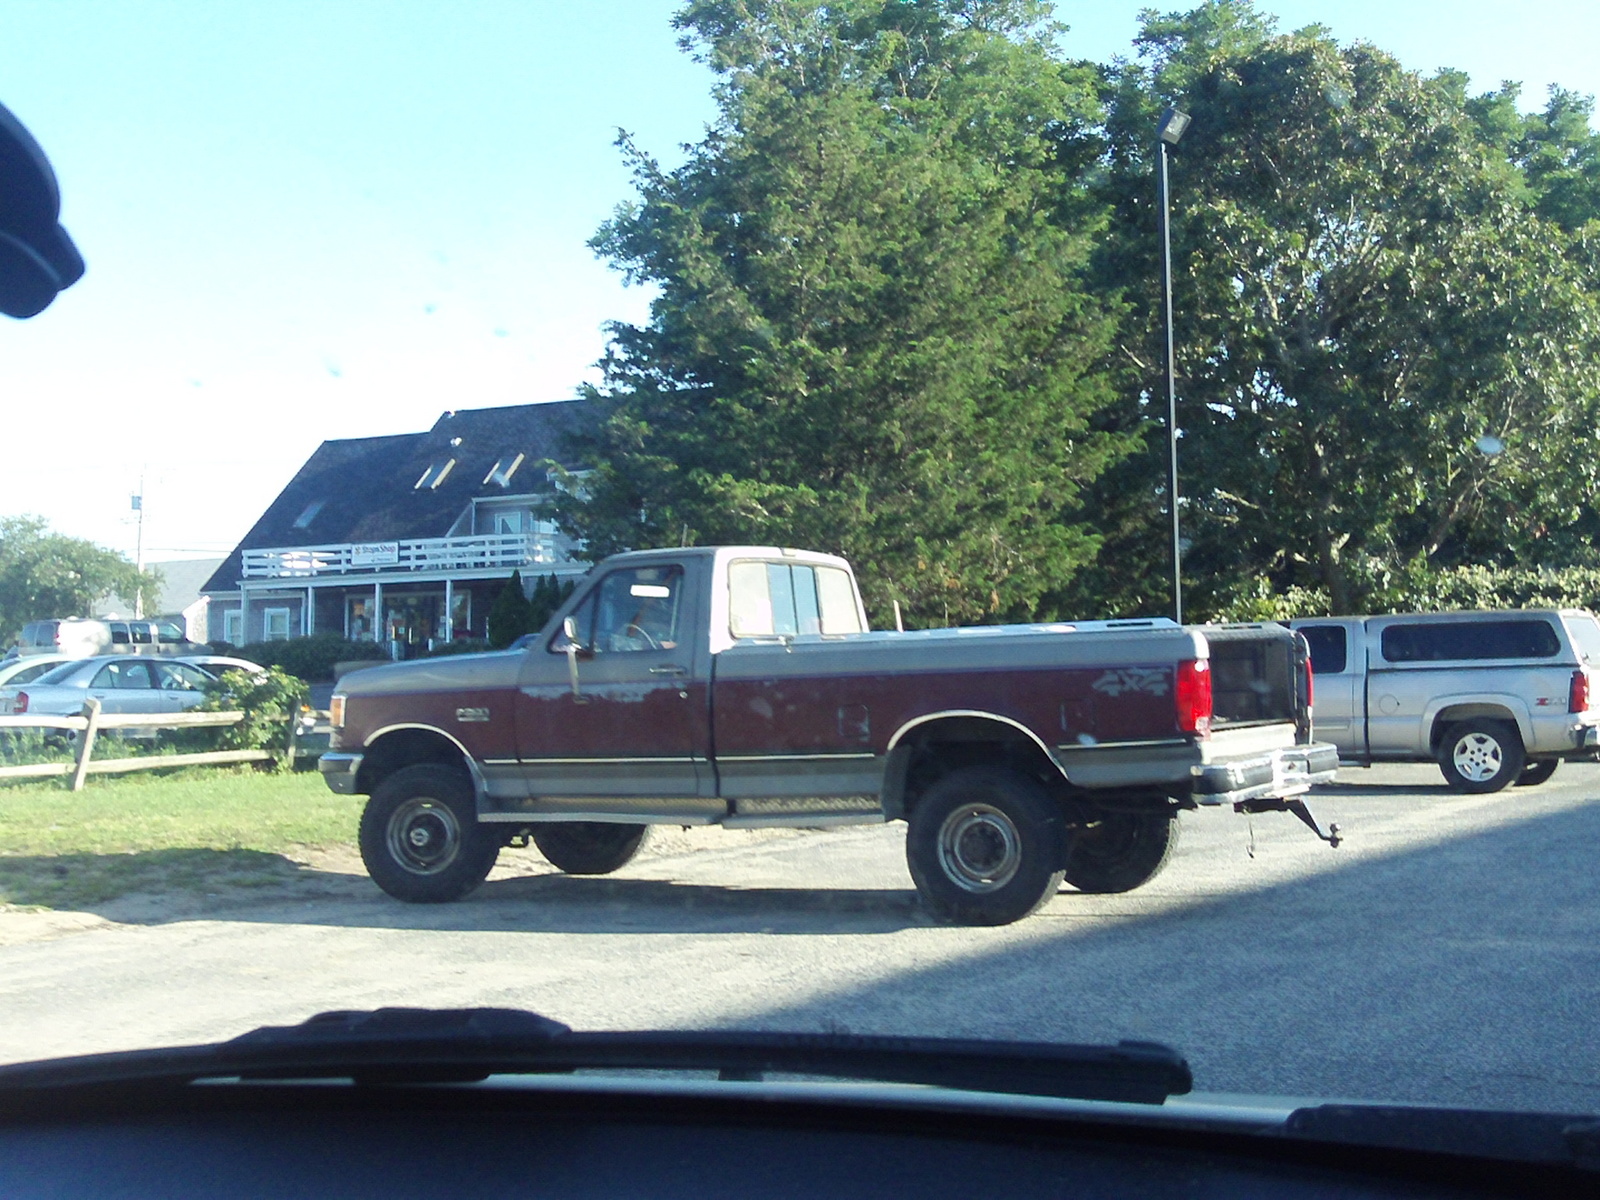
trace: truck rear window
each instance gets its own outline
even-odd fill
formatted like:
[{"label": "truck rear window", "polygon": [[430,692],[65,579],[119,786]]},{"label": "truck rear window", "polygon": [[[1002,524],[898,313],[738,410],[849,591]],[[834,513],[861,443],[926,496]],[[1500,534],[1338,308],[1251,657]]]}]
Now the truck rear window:
[{"label": "truck rear window", "polygon": [[739,562],[729,565],[730,636],[745,637],[857,633],[862,631],[849,574],[841,569],[802,564],[761,562]]},{"label": "truck rear window", "polygon": [[1570,614],[1565,618],[1569,632],[1581,658],[1586,664],[1595,665],[1600,663],[1600,624],[1593,616]]},{"label": "truck rear window", "polygon": [[1515,618],[1460,621],[1422,622],[1388,626],[1381,635],[1382,656],[1390,663],[1541,658],[1555,657],[1561,650],[1560,640],[1548,620],[1540,618]]}]

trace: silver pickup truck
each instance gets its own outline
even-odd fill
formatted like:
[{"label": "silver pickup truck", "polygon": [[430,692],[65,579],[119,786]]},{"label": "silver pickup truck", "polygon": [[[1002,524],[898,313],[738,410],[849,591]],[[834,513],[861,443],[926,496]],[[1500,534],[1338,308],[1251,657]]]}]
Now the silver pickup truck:
[{"label": "silver pickup truck", "polygon": [[1600,712],[1592,683],[1600,665],[1600,620],[1586,610],[1550,609],[1310,618],[1288,622],[1309,641],[1315,685],[1315,727],[1318,737],[1335,743],[1344,762],[1362,765],[1383,761],[1437,762],[1449,786],[1463,792],[1492,792],[1511,784],[1534,785],[1549,779],[1563,759],[1593,759],[1600,748]]}]

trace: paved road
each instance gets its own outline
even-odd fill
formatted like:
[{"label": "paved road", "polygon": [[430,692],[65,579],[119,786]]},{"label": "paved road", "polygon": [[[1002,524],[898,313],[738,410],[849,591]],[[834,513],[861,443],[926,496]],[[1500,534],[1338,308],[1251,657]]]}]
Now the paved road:
[{"label": "paved road", "polygon": [[1093,1041],[1130,1037],[1161,1038],[1187,1052],[1202,1090],[1600,1111],[1600,892],[1592,855],[1600,844],[1600,767],[1566,765],[1549,785],[1478,798],[1449,794],[1429,767],[1347,771],[1350,782],[1317,797],[1315,810],[1342,825],[1349,841],[1332,852],[1284,815],[1185,814],[1181,853],[1161,878],[1125,897],[1062,894],[1035,918],[1001,930],[933,926],[918,910],[903,863],[900,826],[821,833],[675,832],[625,871],[604,880],[556,876],[531,853],[510,853],[477,896],[452,906],[410,907],[388,900],[353,870],[310,872],[297,898],[220,895],[186,916],[128,901],[97,916],[45,919],[1,915],[0,1061],[224,1037],[258,1024],[295,1022],[321,1009],[403,1004],[527,1006],[582,1028],[739,1026]]}]

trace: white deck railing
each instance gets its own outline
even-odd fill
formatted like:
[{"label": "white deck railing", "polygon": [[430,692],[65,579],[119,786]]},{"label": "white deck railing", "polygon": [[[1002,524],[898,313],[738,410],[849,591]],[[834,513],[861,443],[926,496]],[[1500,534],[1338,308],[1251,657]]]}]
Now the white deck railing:
[{"label": "white deck railing", "polygon": [[565,562],[551,536],[536,534],[504,534],[404,540],[385,542],[256,549],[243,550],[243,577],[247,579],[286,578],[393,571],[454,571],[480,569],[509,569]]}]

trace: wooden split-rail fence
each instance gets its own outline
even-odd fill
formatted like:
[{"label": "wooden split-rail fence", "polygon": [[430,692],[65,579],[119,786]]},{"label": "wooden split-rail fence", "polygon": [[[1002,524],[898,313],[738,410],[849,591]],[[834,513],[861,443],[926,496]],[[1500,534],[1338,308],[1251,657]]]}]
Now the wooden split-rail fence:
[{"label": "wooden split-rail fence", "polygon": [[284,761],[292,764],[301,717],[298,711],[290,716],[286,750],[245,749],[93,759],[97,734],[102,731],[134,729],[144,730],[231,726],[240,723],[246,715],[242,711],[120,714],[102,713],[100,700],[90,698],[77,716],[37,714],[0,715],[0,729],[36,728],[68,730],[78,733],[72,762],[41,763],[0,767],[0,780],[70,776],[72,791],[81,791],[88,774],[115,774],[172,767]]}]

